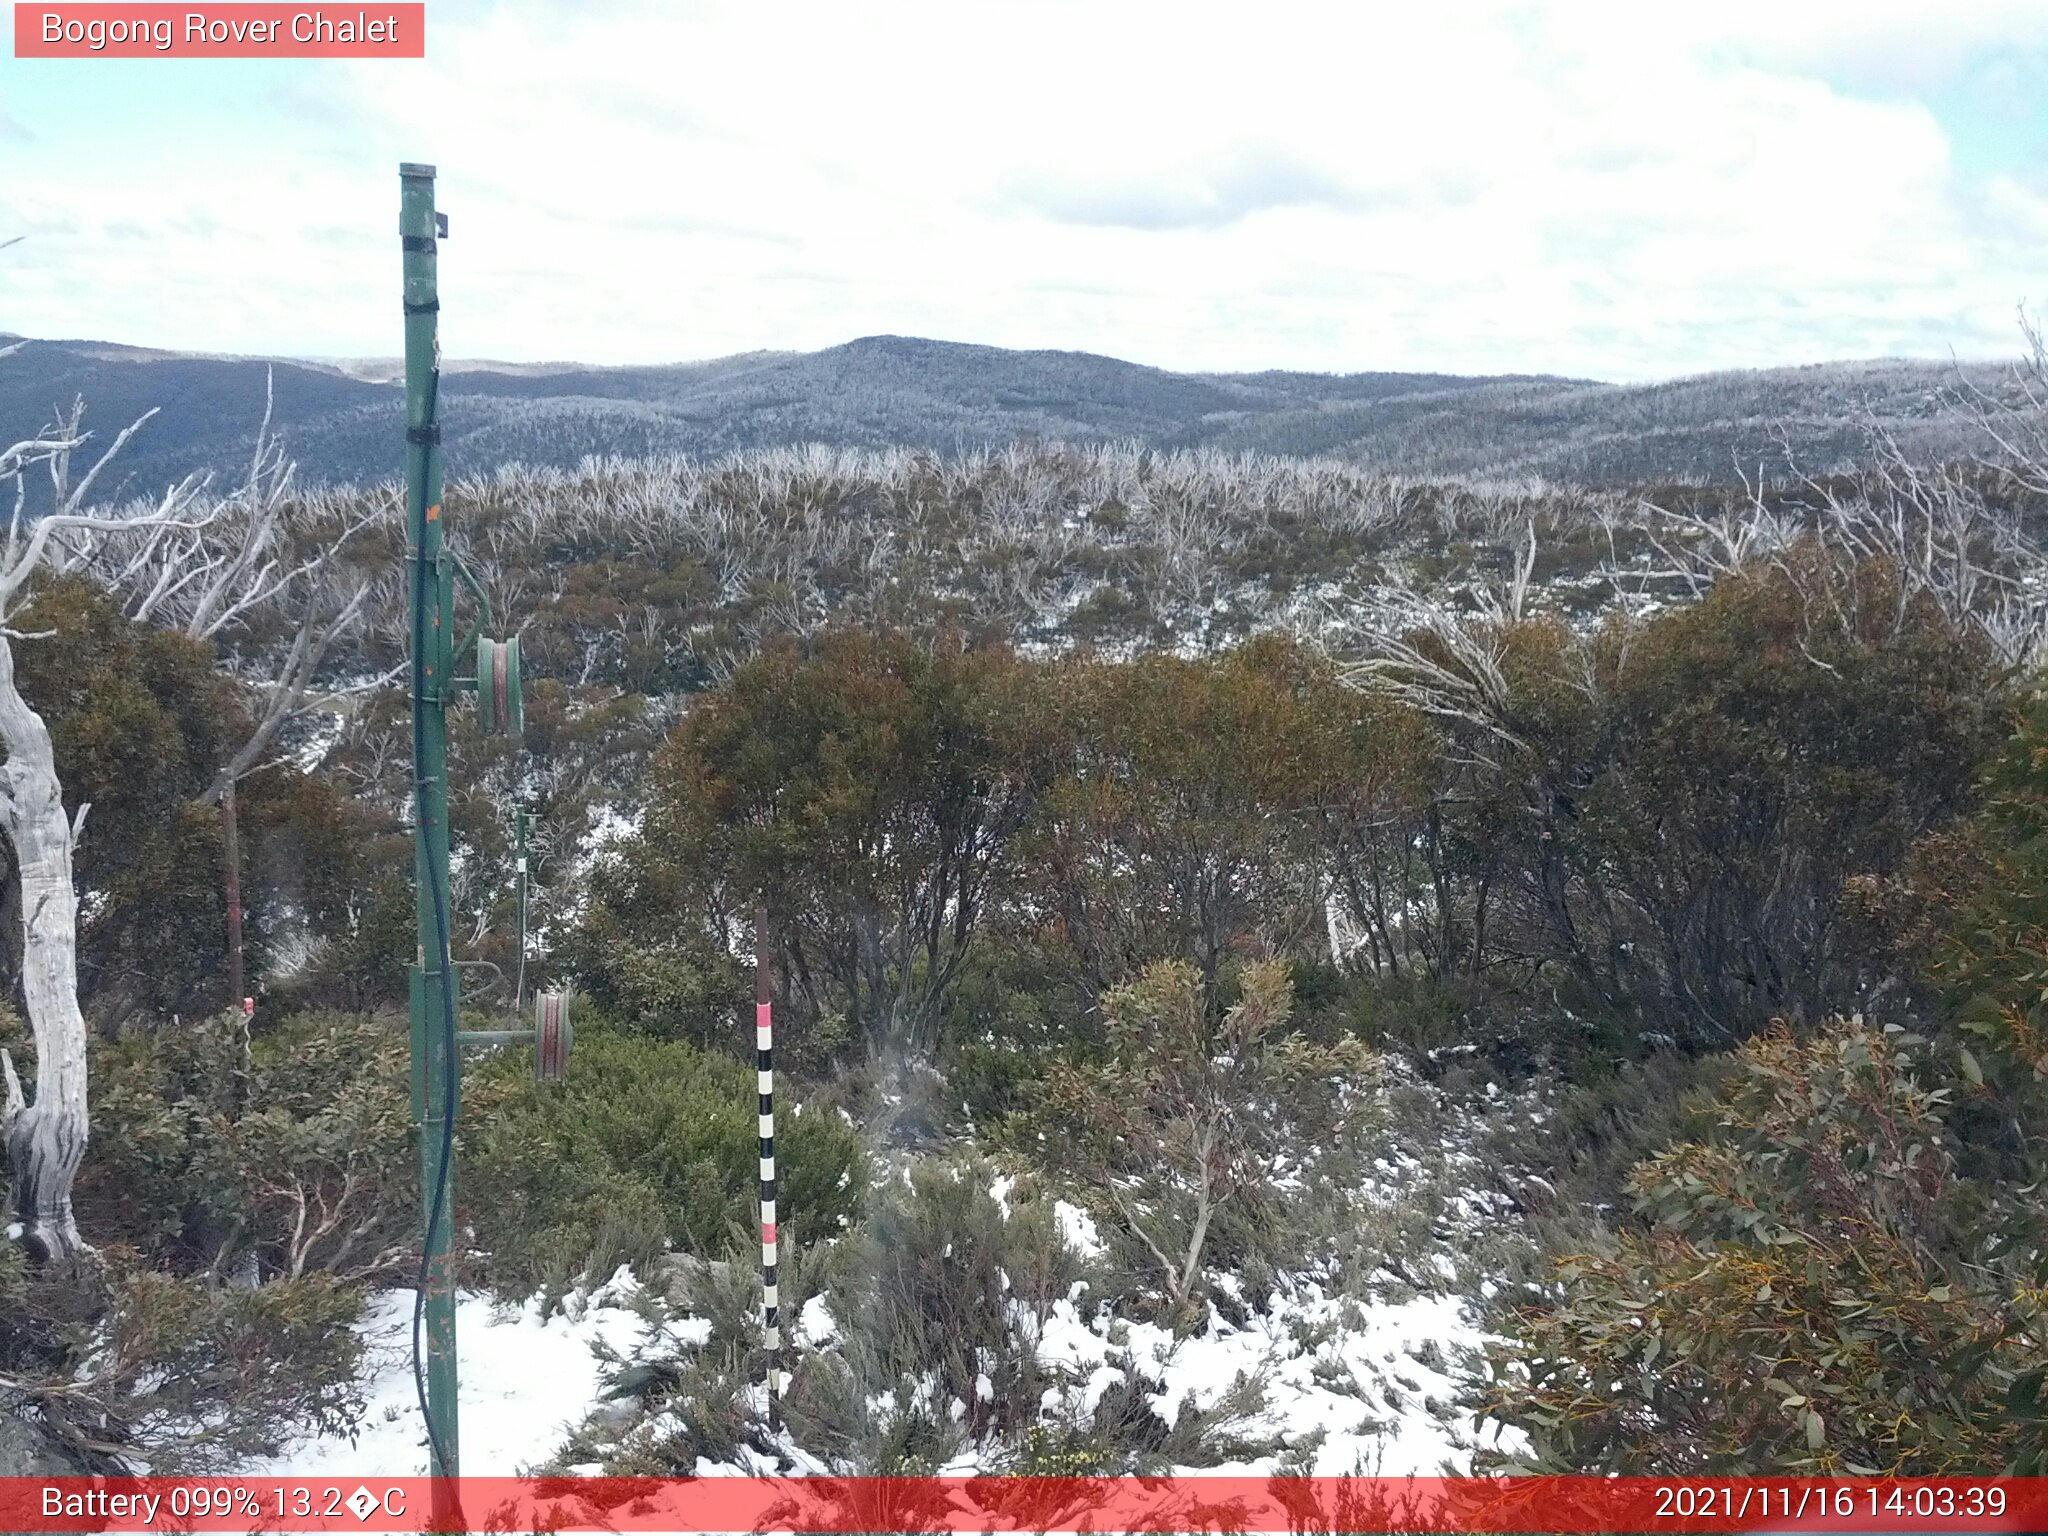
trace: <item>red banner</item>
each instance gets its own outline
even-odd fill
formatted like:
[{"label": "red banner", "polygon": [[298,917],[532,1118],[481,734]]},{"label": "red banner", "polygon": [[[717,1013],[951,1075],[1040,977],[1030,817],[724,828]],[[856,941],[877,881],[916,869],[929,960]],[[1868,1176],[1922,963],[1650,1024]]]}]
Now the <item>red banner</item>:
[{"label": "red banner", "polygon": [[185,57],[274,58],[337,57],[424,58],[424,2],[321,6],[265,3],[166,4],[160,3],[20,3],[14,4],[14,51],[16,58],[162,58]]},{"label": "red banner", "polygon": [[1976,1478],[1913,1479],[1659,1478],[1286,1478],[1185,1476],[1160,1478],[933,1477],[929,1478],[465,1478],[437,1486],[426,1478],[0,1479],[0,1529],[17,1532],[296,1531],[394,1532],[457,1528],[514,1531],[800,1532],[1344,1532],[1931,1532],[2048,1531],[2048,1479]]}]

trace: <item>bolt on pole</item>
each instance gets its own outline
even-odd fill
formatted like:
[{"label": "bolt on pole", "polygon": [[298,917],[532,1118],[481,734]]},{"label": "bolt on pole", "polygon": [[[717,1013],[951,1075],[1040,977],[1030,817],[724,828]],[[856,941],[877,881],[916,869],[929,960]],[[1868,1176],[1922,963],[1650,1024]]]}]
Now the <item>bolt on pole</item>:
[{"label": "bolt on pole", "polygon": [[425,1335],[425,1391],[431,1476],[436,1479],[432,1530],[449,1531],[463,1528],[452,1479],[459,1474],[455,1284],[452,1245],[454,1199],[451,1136],[458,1089],[458,1056],[450,1022],[456,1010],[456,980],[450,961],[446,710],[453,690],[452,589],[443,557],[442,472],[438,417],[439,372],[437,250],[446,223],[435,210],[434,167],[406,163],[400,167],[406,398],[406,466],[411,613],[411,690],[414,728],[415,831],[418,950],[412,973],[413,1101],[418,1130],[424,1215],[421,1309]]}]

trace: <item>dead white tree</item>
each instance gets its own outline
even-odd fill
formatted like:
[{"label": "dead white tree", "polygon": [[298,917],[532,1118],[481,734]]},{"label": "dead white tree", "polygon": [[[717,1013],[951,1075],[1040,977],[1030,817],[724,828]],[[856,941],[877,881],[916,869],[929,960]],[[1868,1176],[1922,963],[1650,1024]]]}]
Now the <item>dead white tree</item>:
[{"label": "dead white tree", "polygon": [[1472,610],[1462,611],[1407,582],[1380,588],[1363,616],[1347,621],[1351,647],[1363,652],[1342,671],[1346,683],[1404,703],[1436,718],[1475,729],[1478,740],[1518,749],[1527,746],[1507,662],[1516,628],[1533,619],[1537,543],[1533,522],[1512,572],[1505,582],[1479,585],[1471,591]]},{"label": "dead white tree", "polygon": [[[78,903],[72,855],[89,807],[67,815],[48,725],[21,694],[15,678],[13,643],[29,638],[8,623],[35,574],[49,567],[67,539],[119,532],[147,551],[203,526],[210,513],[194,506],[198,487],[192,483],[129,516],[95,517],[69,509],[77,502],[60,499],[56,509],[27,526],[22,517],[21,479],[33,467],[67,461],[85,442],[73,420],[0,451],[0,487],[15,481],[18,496],[0,559],[0,744],[7,756],[0,768],[0,829],[13,851],[21,895],[23,995],[36,1053],[36,1093],[28,1103],[11,1057],[1,1050],[12,1218],[29,1253],[57,1269],[76,1269],[91,1253],[78,1232],[70,1197],[89,1134],[85,1026],[78,999],[76,956]],[[88,487],[126,433],[85,478]]]},{"label": "dead white tree", "polygon": [[[1903,630],[1919,607],[1931,606],[1959,631],[1981,633],[2008,665],[2038,661],[2048,638],[2048,554],[2030,536],[2023,513],[1986,492],[2001,479],[2034,498],[2048,493],[2048,459],[2028,456],[2048,449],[2048,397],[2036,404],[1982,404],[1980,424],[2005,457],[1927,465],[1910,454],[1890,428],[1868,411],[1859,422],[1866,452],[1855,476],[1822,478],[1799,472],[1782,437],[1790,478],[1771,496],[1763,476],[1743,479],[1747,505],[1709,517],[1642,504],[1645,534],[1664,566],[1632,574],[1638,597],[1654,582],[1678,582],[1696,599],[1724,580],[1770,573],[1797,591],[1808,637],[1823,627],[1880,643]],[[1861,569],[1887,571],[1893,584],[1889,613],[1852,599],[1848,574]],[[1611,562],[1606,573],[1620,595],[1632,579]],[[1973,397],[1958,397],[1958,413],[1970,405]]]}]

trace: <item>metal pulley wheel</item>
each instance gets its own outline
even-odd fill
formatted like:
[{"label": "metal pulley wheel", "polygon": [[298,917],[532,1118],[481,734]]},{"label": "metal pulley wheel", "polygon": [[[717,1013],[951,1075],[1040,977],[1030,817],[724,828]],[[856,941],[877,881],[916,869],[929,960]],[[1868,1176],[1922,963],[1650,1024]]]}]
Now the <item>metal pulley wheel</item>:
[{"label": "metal pulley wheel", "polygon": [[481,637],[476,641],[477,688],[481,724],[487,733],[518,738],[523,731],[523,706],[518,637],[500,642]]},{"label": "metal pulley wheel", "polygon": [[561,1081],[565,1075],[573,1037],[569,1006],[570,994],[565,991],[537,993],[535,1001],[535,1075],[539,1081]]}]

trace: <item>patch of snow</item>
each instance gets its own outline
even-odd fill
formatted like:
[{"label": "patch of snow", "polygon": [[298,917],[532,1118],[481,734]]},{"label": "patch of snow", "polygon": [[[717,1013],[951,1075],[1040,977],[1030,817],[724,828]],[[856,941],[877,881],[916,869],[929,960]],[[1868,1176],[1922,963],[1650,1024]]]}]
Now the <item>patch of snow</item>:
[{"label": "patch of snow", "polygon": [[637,835],[640,831],[644,813],[637,807],[624,810],[613,804],[603,803],[591,807],[589,829],[582,835],[579,852],[586,860],[600,855]]},{"label": "patch of snow", "polygon": [[794,1341],[798,1346],[820,1347],[833,1343],[840,1338],[840,1327],[830,1312],[827,1296],[820,1294],[808,1298],[804,1304],[793,1330]]},{"label": "patch of snow", "polygon": [[[651,1325],[628,1305],[636,1288],[629,1275],[615,1278],[586,1298],[573,1319],[566,1311],[545,1315],[537,1298],[515,1308],[473,1292],[458,1297],[456,1333],[462,1368],[459,1414],[462,1470],[473,1476],[512,1476],[551,1457],[599,1397],[603,1367],[592,1351],[597,1343],[628,1353]],[[247,1474],[319,1477],[424,1476],[427,1460],[425,1431],[417,1400],[410,1350],[414,1294],[409,1288],[374,1293],[357,1328],[365,1343],[364,1415],[350,1433],[310,1438],[245,1468]],[[693,1319],[673,1329],[679,1339],[696,1343],[709,1336],[709,1323]]]},{"label": "patch of snow", "polygon": [[1064,1200],[1055,1200],[1054,1213],[1061,1241],[1070,1249],[1085,1259],[1100,1256],[1105,1247],[1092,1216],[1085,1210]]},{"label": "patch of snow", "polygon": [[302,774],[312,775],[317,772],[335,746],[339,744],[346,731],[347,719],[340,711],[321,712],[318,724],[308,730],[303,741],[296,750],[287,754]]}]

